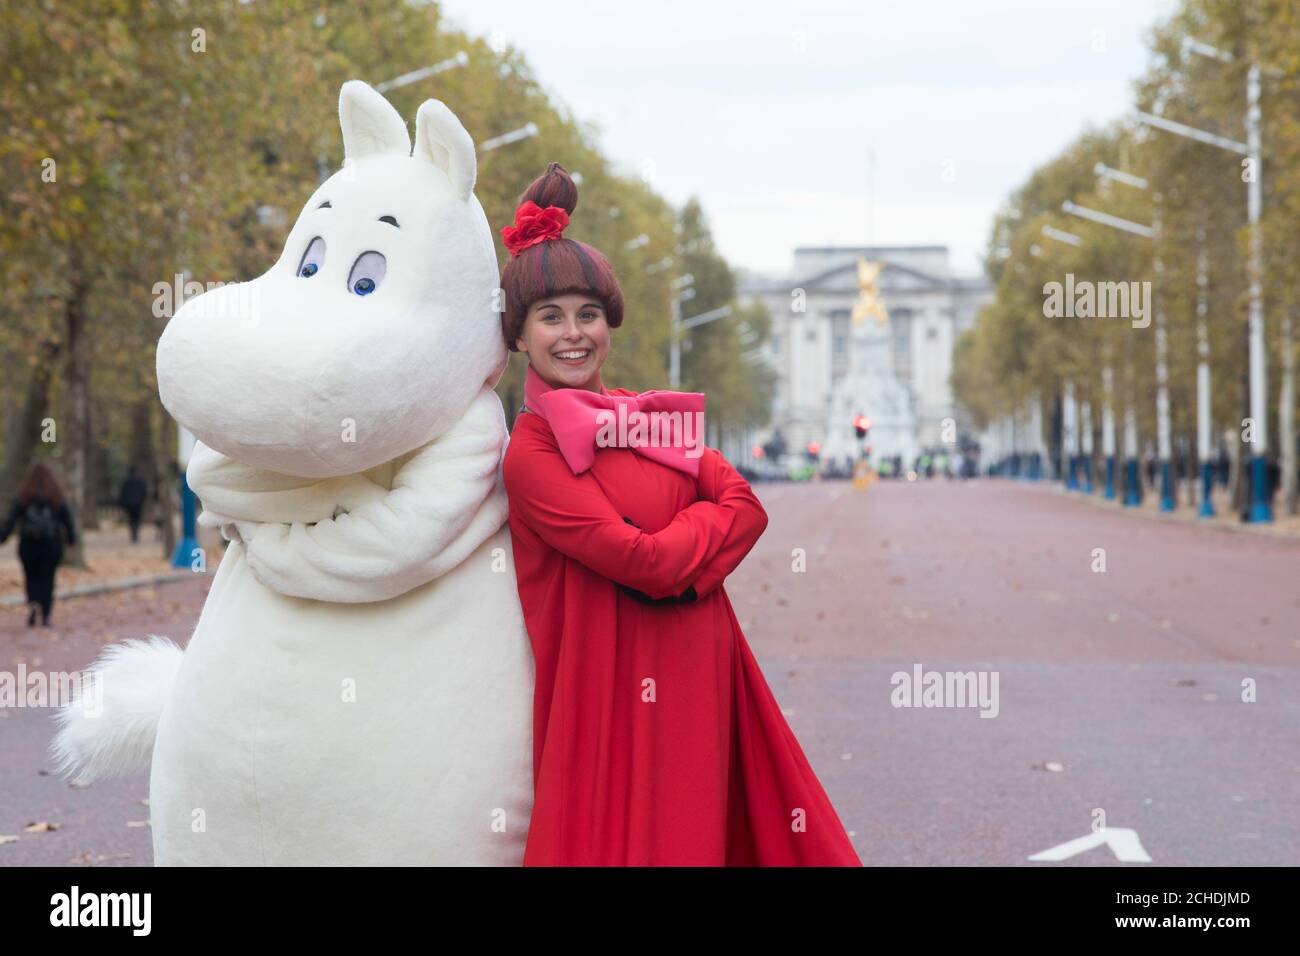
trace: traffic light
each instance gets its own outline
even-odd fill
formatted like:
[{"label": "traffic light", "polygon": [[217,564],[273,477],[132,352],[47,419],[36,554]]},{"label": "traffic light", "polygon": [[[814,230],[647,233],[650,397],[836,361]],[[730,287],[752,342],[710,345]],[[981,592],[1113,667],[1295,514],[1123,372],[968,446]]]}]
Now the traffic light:
[{"label": "traffic light", "polygon": [[857,438],[861,439],[865,438],[872,425],[871,421],[866,415],[859,414],[853,418],[853,424]]},{"label": "traffic light", "polygon": [[820,444],[816,441],[810,441],[806,447],[806,455],[809,461],[815,462],[819,460]]}]

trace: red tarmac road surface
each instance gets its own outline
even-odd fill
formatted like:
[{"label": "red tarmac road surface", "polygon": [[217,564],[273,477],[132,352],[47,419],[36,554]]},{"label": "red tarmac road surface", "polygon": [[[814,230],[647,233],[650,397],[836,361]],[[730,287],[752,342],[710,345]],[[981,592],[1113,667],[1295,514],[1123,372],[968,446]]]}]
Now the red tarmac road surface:
[{"label": "red tarmac road surface", "polygon": [[[867,865],[1123,865],[1103,846],[1058,863],[1029,862],[1028,856],[1090,833],[1099,812],[1109,828],[1133,828],[1155,865],[1296,865],[1300,852],[1300,541],[1163,522],[1096,507],[1050,487],[1014,482],[883,482],[861,491],[844,482],[757,485],[771,519],[767,533],[726,587],[770,684]],[[0,712],[0,833],[21,837],[0,847],[0,864],[139,864],[151,861],[147,826],[147,776],[75,789],[48,775],[49,712],[23,708]],[[194,624],[208,579],[68,602],[56,608],[58,638],[27,630],[15,610],[0,615],[0,667],[57,670],[85,666],[102,641],[162,632],[183,640]],[[891,676],[923,671],[983,672],[997,678],[997,716],[982,718],[978,707],[894,707]],[[25,823],[61,823],[57,832],[22,833]],[[1243,687],[1253,687],[1255,702],[1243,702]]]},{"label": "red tarmac road surface", "polygon": [[[48,746],[55,730],[50,709],[0,707],[0,865],[147,865],[152,862],[147,773],[124,779],[100,781],[80,790],[49,774]],[[0,669],[16,675],[20,661],[28,673],[74,671],[92,662],[102,645],[157,633],[185,641],[195,624],[211,578],[197,575],[194,580],[55,603],[51,628],[27,628],[21,608],[0,608]],[[23,830],[28,824],[56,824],[59,829],[28,833]],[[5,843],[5,837],[18,836],[18,842]]]}]

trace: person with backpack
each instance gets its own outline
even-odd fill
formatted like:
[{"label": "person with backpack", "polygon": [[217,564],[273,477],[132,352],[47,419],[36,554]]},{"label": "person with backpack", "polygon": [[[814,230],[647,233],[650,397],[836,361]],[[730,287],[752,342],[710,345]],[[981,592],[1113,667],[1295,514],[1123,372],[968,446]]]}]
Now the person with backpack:
[{"label": "person with backpack", "polygon": [[76,544],[76,534],[72,517],[61,488],[51,469],[44,463],[36,461],[29,466],[0,532],[1,545],[16,528],[19,536],[18,555],[23,568],[27,600],[29,606],[28,627],[34,626],[39,609],[43,626],[48,626],[53,602],[55,572],[63,556],[65,535],[69,544]]}]

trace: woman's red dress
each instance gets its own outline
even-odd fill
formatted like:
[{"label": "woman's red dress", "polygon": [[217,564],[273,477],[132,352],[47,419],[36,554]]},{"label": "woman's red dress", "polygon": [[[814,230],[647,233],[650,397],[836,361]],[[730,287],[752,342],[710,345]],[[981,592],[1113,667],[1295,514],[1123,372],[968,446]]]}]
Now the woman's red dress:
[{"label": "woman's red dress", "polygon": [[[520,599],[535,658],[534,745],[535,799],[523,865],[861,866],[855,850],[760,671],[721,584],[762,535],[768,517],[747,483],[716,450],[704,448],[698,479],[625,448],[597,448],[593,467],[577,476],[570,470],[545,419],[526,410],[517,417],[503,464]],[[650,604],[626,592],[619,583],[657,600],[695,588],[694,603]],[[635,395],[626,389],[608,389],[611,395]]]}]

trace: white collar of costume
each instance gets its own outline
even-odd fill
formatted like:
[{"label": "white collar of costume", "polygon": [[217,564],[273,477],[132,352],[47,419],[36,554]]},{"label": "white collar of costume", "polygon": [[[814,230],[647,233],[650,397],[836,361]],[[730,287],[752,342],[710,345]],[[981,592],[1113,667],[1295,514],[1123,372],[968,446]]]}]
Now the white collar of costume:
[{"label": "white collar of costume", "polygon": [[186,479],[203,504],[200,524],[216,527],[243,547],[254,576],[265,586],[284,595],[338,602],[365,602],[389,599],[434,580],[461,563],[506,522],[508,506],[499,471],[507,440],[503,411],[494,390],[484,388],[460,422],[443,435],[396,460],[363,473],[322,479],[301,478],[242,464],[198,443],[191,456]]}]

